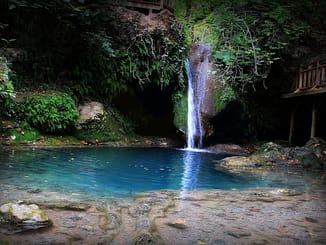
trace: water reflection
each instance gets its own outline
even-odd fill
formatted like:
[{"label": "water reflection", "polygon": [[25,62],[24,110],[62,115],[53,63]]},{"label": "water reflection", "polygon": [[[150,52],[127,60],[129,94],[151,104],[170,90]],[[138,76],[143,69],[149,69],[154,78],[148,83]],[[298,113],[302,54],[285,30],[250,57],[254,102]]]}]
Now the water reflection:
[{"label": "water reflection", "polygon": [[183,163],[183,173],[181,181],[181,193],[180,191],[181,197],[187,192],[187,191],[195,189],[197,185],[198,176],[201,164],[201,158],[200,153],[199,153],[192,151],[186,150],[185,152],[184,150]]}]

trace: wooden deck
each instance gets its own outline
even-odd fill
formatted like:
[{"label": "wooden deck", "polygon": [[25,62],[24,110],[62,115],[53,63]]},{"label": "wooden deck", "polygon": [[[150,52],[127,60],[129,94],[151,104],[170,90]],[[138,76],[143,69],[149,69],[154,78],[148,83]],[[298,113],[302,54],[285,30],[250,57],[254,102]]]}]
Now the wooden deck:
[{"label": "wooden deck", "polygon": [[324,61],[319,61],[315,63],[307,65],[301,65],[297,77],[294,82],[292,88],[290,92],[282,95],[281,98],[288,98],[306,95],[310,95],[322,93],[326,93],[326,60]]},{"label": "wooden deck", "polygon": [[[292,98],[301,96],[321,94],[326,92],[326,60],[322,60],[311,64],[305,65],[301,65],[297,76],[293,83],[291,91],[288,93],[281,95],[281,98]],[[305,103],[309,103],[311,110],[311,119],[310,138],[316,137],[317,118],[318,110],[321,105],[322,98],[315,96],[310,96],[309,100],[305,100]],[[291,111],[290,118],[289,138],[288,141],[289,145],[292,145],[292,141],[294,133],[295,115],[297,110],[300,105],[300,100],[294,100],[295,104]]]},{"label": "wooden deck", "polygon": [[150,13],[154,10],[157,11],[164,10],[162,9],[167,9],[173,13],[174,11],[175,4],[175,0],[143,0],[139,1],[133,0],[125,0],[123,1],[119,1],[119,5],[133,8],[146,9],[148,9]]}]

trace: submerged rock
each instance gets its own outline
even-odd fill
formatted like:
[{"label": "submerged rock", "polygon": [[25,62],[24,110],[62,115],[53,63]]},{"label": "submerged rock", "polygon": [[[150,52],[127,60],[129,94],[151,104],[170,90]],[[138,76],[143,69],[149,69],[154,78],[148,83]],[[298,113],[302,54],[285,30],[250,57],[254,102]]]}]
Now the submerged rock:
[{"label": "submerged rock", "polygon": [[50,220],[43,210],[40,209],[37,205],[33,204],[28,205],[19,202],[15,203],[11,203],[3,204],[0,208],[0,232],[7,234],[12,234],[28,230],[33,230],[41,228],[48,227],[52,224]]}]

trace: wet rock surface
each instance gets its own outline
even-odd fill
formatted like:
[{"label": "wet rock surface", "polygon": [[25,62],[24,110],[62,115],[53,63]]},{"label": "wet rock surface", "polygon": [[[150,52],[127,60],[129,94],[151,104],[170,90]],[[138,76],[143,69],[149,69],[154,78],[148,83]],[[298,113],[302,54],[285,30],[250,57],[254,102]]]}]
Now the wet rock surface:
[{"label": "wet rock surface", "polygon": [[[62,208],[62,205],[58,208],[49,201],[39,199],[40,204],[53,223],[53,228],[37,232],[28,232],[13,234],[0,233],[0,242],[4,241],[8,244],[203,244],[323,244],[326,240],[326,198],[325,181],[322,176],[308,191],[300,191],[289,189],[255,189],[239,191],[200,191],[188,192],[166,191],[148,192],[138,196],[131,200],[102,200],[97,202],[91,201],[87,203],[88,209],[71,209],[66,205],[67,209]],[[19,195],[23,198],[31,194],[27,192],[25,194],[21,191]],[[68,200],[62,200],[65,204]]]},{"label": "wet rock surface", "polygon": [[9,203],[3,204],[0,208],[0,232],[6,234],[12,234],[21,232],[29,230],[33,230],[47,227],[51,226],[51,222],[45,212],[38,207],[37,205],[33,204],[28,205],[21,202],[17,202],[15,203]]}]

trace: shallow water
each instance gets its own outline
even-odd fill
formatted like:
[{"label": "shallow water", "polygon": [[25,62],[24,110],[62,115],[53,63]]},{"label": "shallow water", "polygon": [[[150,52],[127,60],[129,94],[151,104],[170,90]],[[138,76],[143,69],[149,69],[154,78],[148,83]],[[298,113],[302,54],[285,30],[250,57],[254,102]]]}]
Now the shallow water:
[{"label": "shallow water", "polygon": [[310,173],[282,171],[263,175],[249,174],[234,174],[218,171],[215,166],[217,161],[226,155],[203,152],[196,152],[176,149],[148,148],[119,148],[95,147],[93,148],[45,148],[0,150],[0,184],[13,186],[22,189],[32,189],[40,191],[55,192],[65,194],[80,194],[95,198],[130,197],[141,192],[160,190],[177,190],[184,191],[221,189],[225,190],[238,189],[271,187],[305,189],[309,187],[314,176]]}]

